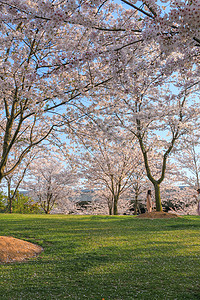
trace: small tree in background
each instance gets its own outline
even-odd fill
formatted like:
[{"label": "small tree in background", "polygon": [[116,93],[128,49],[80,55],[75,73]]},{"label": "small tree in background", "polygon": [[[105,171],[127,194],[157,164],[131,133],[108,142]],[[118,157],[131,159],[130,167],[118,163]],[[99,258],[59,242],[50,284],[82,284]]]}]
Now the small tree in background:
[{"label": "small tree in background", "polygon": [[[175,157],[179,167],[178,170],[179,178],[183,185],[189,186],[194,189],[192,190],[197,190],[200,186],[200,153],[199,155],[200,143],[199,134],[194,132],[190,133],[192,134],[187,135],[179,146],[177,150],[176,157]],[[194,128],[199,125],[196,123]]]},{"label": "small tree in background", "polygon": [[[24,158],[18,167],[12,172],[3,178],[4,185],[7,189],[8,212],[11,213],[13,212],[13,202],[17,196],[17,194],[22,183],[30,168],[30,166],[34,160],[39,154],[39,150],[45,150],[41,146],[39,147],[31,150]],[[7,167],[10,168],[10,167],[13,163],[21,150],[22,149],[18,149],[18,147],[13,147],[12,156],[11,155],[12,159],[10,157],[7,163]]]},{"label": "small tree in background", "polygon": [[110,140],[103,132],[91,132],[90,137],[86,136],[84,143],[87,151],[81,158],[81,162],[83,170],[82,174],[87,180],[87,185],[92,189],[102,190],[102,197],[107,201],[109,212],[110,214],[118,215],[118,203],[122,195],[128,191],[132,185],[132,181],[133,175],[141,161],[139,159],[139,152],[138,148],[133,141],[124,140],[122,135],[117,139]]},{"label": "small tree in background", "polygon": [[64,205],[63,204],[70,206],[70,198],[74,193],[74,186],[76,182],[77,184],[77,179],[75,170],[72,166],[68,165],[68,169],[61,160],[60,156],[56,157],[56,156],[52,157],[51,155],[46,156],[33,162],[35,163],[32,166],[28,180],[26,180],[26,188],[30,193],[34,199],[46,214],[49,214],[53,208],[57,205]]}]

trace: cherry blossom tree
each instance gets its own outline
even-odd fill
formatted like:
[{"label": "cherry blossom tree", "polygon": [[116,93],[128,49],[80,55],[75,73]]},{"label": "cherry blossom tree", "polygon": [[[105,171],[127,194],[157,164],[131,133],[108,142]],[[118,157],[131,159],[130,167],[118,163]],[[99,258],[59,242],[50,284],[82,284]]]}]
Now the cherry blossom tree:
[{"label": "cherry blossom tree", "polygon": [[[129,29],[130,33],[134,33],[135,27],[132,23],[132,20],[138,11],[137,22],[142,24],[142,30],[138,31],[144,40],[154,40],[158,41],[160,45],[171,50],[177,49],[182,53],[188,46],[191,49],[200,44],[199,37],[199,0],[188,1],[182,0],[163,0],[159,1],[153,0],[138,1],[134,0],[121,0],[120,13],[121,17],[115,14],[115,18],[118,18],[117,26],[112,26],[114,22],[103,22],[103,17],[99,23],[99,15],[103,15],[106,21],[108,21],[103,14],[105,10],[109,10],[110,15],[117,6],[117,1],[75,1],[77,0],[60,2],[50,1],[36,1],[32,4],[25,0],[18,1],[10,0],[5,1],[0,1],[4,13],[11,19],[17,16],[23,17],[26,21],[30,20],[40,26],[42,22],[48,22],[50,32],[53,27],[57,27],[68,22],[72,24],[81,24],[87,27],[94,27],[101,31],[110,31],[113,33],[116,31],[120,32]],[[129,22],[128,27],[126,27],[128,20]],[[128,15],[128,19],[124,18]]]},{"label": "cherry blossom tree", "polygon": [[83,167],[83,175],[87,180],[91,188],[97,187],[95,188],[102,191],[102,197],[107,200],[109,211],[109,213],[118,214],[118,203],[121,196],[124,193],[129,189],[132,184],[132,176],[136,168],[141,162],[138,157],[139,155],[139,150],[136,146],[133,140],[129,141],[130,140],[123,139],[122,135],[116,139],[111,139],[102,131],[97,131],[97,127],[93,126],[85,132],[79,133],[79,141],[84,144],[86,151],[81,158],[81,163]]},{"label": "cherry blossom tree", "polygon": [[193,50],[195,46],[199,47],[200,45],[199,19],[200,9],[200,5],[198,0],[187,1],[183,0],[165,0],[157,1],[153,0],[141,1],[131,0],[129,1],[125,0],[121,0],[121,2],[125,3],[131,8],[138,11],[143,22],[147,25],[144,31],[144,37],[158,41],[164,51],[172,51],[177,50],[183,53],[187,49]]},{"label": "cherry blossom tree", "polygon": [[[62,1],[58,3],[54,1],[24,1],[7,0],[0,1],[1,9],[0,21],[1,25],[0,70],[1,97],[0,106],[0,149],[1,153],[0,170],[0,180],[14,171],[32,148],[42,142],[54,129],[60,125],[63,115],[69,124],[75,120],[83,114],[80,109],[78,113],[78,107],[83,107],[80,103],[81,96],[95,84],[99,84],[95,77],[91,75],[95,69],[94,58],[98,57],[97,44],[93,42],[96,38],[94,33],[96,29],[90,26],[90,18],[96,16],[96,10],[82,2],[80,10],[78,2]],[[6,170],[7,163],[11,152],[14,145],[19,146],[22,150],[11,166]],[[103,24],[105,15],[97,14],[96,21]],[[100,82],[104,76],[98,76]]]},{"label": "cherry blossom tree", "polygon": [[60,158],[52,157],[51,155],[45,156],[35,161],[31,168],[29,176],[26,180],[26,188],[35,200],[35,201],[39,203],[41,207],[46,214],[49,214],[53,208],[57,205],[63,206],[63,202],[69,209],[70,207],[70,200],[69,198],[73,196],[75,191],[74,186],[77,181],[76,174],[74,168],[71,166],[66,167],[63,161],[61,164]]},{"label": "cherry blossom tree", "polygon": [[[13,202],[19,190],[20,186],[23,182],[25,175],[27,175],[27,171],[29,170],[30,166],[36,157],[37,156],[37,152],[31,151],[31,152],[27,154],[27,155],[20,165],[20,167],[16,168],[15,171],[4,177],[4,181],[7,188],[7,195],[8,209],[9,213],[12,213],[13,207]],[[9,168],[9,164],[11,164],[13,163],[9,161],[7,165],[8,169]],[[15,151],[15,155],[18,155],[17,151]]]},{"label": "cherry blossom tree", "polygon": [[[68,126],[84,116],[111,106],[115,116],[124,128],[135,126],[131,133],[138,138],[143,155],[148,176],[153,183],[157,192],[157,210],[161,209],[159,197],[159,184],[163,181],[167,159],[173,148],[175,143],[183,133],[186,122],[196,112],[186,109],[185,118],[183,112],[186,105],[186,97],[191,87],[199,85],[199,20],[198,16],[199,4],[198,0],[186,1],[168,1],[170,8],[163,10],[160,3],[153,0],[142,1],[142,6],[138,7],[134,0],[121,2],[126,4],[129,8],[121,7],[114,1],[54,1],[0,0],[1,10],[0,18],[1,26],[0,69],[1,98],[0,103],[0,149],[1,153],[0,170],[0,180],[14,171],[19,165],[32,147],[36,146],[49,136],[55,128],[61,127],[63,120]],[[153,129],[154,133],[161,128],[171,133],[171,140],[160,141],[154,134],[155,139],[153,143],[163,149],[163,167],[160,178],[154,178],[150,171],[148,163],[148,150],[151,146],[146,142]],[[174,75],[174,71],[179,72],[177,76],[176,88],[183,86],[182,91],[175,96],[166,90],[161,91],[160,85],[165,82],[166,78]],[[8,169],[7,165],[14,145],[22,150]],[[121,113],[125,107],[131,112],[133,119],[126,115],[126,120]],[[180,77],[187,77],[187,83],[180,82]],[[161,99],[155,99],[156,93]],[[122,100],[119,106],[118,99]]]},{"label": "cherry blossom tree", "polygon": [[168,73],[172,71],[179,71],[182,73],[188,73],[192,70],[196,70],[197,77],[199,74],[200,41],[200,25],[199,21],[200,9],[200,5],[198,0],[191,1],[179,0],[163,0],[159,1],[153,0],[142,1],[130,0],[120,0],[126,10],[131,10],[133,15],[137,13],[138,17],[138,23],[140,23],[140,40],[147,45],[151,44],[162,59],[167,59],[164,67],[163,65],[163,72]]},{"label": "cherry blossom tree", "polygon": [[[12,210],[13,202],[15,198],[18,193],[20,188],[24,186],[24,181],[29,174],[29,172],[34,164],[34,161],[40,159],[43,157],[45,152],[45,156],[49,153],[54,150],[55,152],[55,147],[49,146],[46,141],[45,145],[41,144],[36,147],[32,148],[30,152],[26,155],[18,167],[11,173],[3,178],[2,183],[2,184],[6,189],[7,187],[7,193],[8,209],[11,214]],[[22,150],[19,146],[17,147],[12,147],[12,152],[10,152],[10,156],[7,163],[6,170],[11,168],[9,167],[13,165],[13,163],[19,155],[19,154]],[[53,142],[53,138],[51,141]]]},{"label": "cherry blossom tree", "polygon": [[[181,214],[196,214],[196,199],[194,196],[195,192],[193,187],[185,184],[182,179],[182,176],[180,170],[180,165],[176,162],[178,161],[173,158],[168,162],[168,168],[167,168],[165,181],[161,184],[160,189],[161,187],[161,195],[163,207],[164,210],[170,212]],[[181,156],[181,153],[179,152],[178,156]]]},{"label": "cherry blossom tree", "polygon": [[163,186],[161,186],[161,193],[163,201],[162,200],[163,205],[163,209],[168,212],[177,213],[182,215],[189,214],[196,214],[196,206],[197,208],[196,200],[194,196],[194,190],[191,188],[187,186],[183,187],[176,186],[171,184],[167,186],[166,184]]},{"label": "cherry blossom tree", "polygon": [[[178,172],[180,180],[183,184],[190,187],[194,190],[196,190],[200,187],[200,183],[199,179],[200,175],[200,165],[199,144],[199,135],[195,130],[186,136],[180,144],[177,150],[177,152],[175,156],[179,170]],[[197,124],[194,124],[195,128],[196,128]]]},{"label": "cherry blossom tree", "polygon": [[[198,98],[190,98],[193,92],[195,96],[196,85],[188,85],[188,81],[183,77],[181,86],[179,83],[181,76],[177,75],[167,85],[166,77],[160,77],[158,72],[154,73],[147,69],[135,75],[132,79],[132,85],[130,76],[127,80],[126,73],[118,80],[118,89],[116,95],[113,94],[112,100],[110,107],[107,106],[108,116],[107,123],[113,124],[115,119],[115,126],[121,126],[135,137],[137,137],[143,157],[147,176],[153,185],[155,190],[156,210],[162,210],[160,194],[160,185],[165,178],[166,166],[169,155],[172,153],[174,146],[181,137],[188,132],[192,120],[196,120],[199,117]],[[149,161],[149,154],[151,149],[154,149],[156,156],[159,172],[153,171]],[[138,63],[134,61],[136,65]],[[174,89],[172,88],[174,84]]]},{"label": "cherry blossom tree", "polygon": [[141,162],[137,167],[134,172],[132,176],[132,185],[130,191],[131,203],[130,207],[132,211],[133,210],[135,215],[139,213],[140,213],[140,208],[141,202],[145,203],[146,202],[146,198],[147,190],[151,189],[151,186],[147,177],[146,174],[143,162],[142,161],[142,156],[141,158]]}]

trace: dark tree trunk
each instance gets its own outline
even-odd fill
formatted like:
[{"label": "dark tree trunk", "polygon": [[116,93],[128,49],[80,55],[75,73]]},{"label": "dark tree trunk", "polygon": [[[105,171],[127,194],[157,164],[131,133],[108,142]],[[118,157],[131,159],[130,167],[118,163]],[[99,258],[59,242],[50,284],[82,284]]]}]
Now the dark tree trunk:
[{"label": "dark tree trunk", "polygon": [[113,214],[116,215],[118,215],[118,196],[114,196],[113,210]]},{"label": "dark tree trunk", "polygon": [[161,197],[160,194],[160,185],[156,182],[154,182],[155,195],[156,207],[156,211],[162,211]]},{"label": "dark tree trunk", "polygon": [[10,179],[7,180],[8,194],[8,212],[11,213],[12,213],[12,202],[13,198],[11,192],[11,186]]},{"label": "dark tree trunk", "polygon": [[134,209],[134,215],[137,215],[138,211],[138,200],[139,192],[138,188],[136,188],[135,193]]}]

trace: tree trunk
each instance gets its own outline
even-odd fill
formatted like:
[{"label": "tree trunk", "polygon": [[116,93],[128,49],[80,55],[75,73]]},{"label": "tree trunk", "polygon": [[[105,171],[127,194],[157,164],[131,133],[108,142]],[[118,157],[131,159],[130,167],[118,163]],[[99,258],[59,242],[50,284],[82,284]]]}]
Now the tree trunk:
[{"label": "tree trunk", "polygon": [[107,202],[108,206],[109,215],[112,215],[113,213],[113,195],[112,198],[107,198]]},{"label": "tree trunk", "polygon": [[48,194],[47,196],[48,198],[46,202],[46,214],[49,214],[51,209],[50,209],[51,195],[48,197]]},{"label": "tree trunk", "polygon": [[112,207],[109,207],[109,215],[112,215]]},{"label": "tree trunk", "polygon": [[113,214],[116,215],[118,215],[118,207],[117,209],[118,201],[118,197],[116,196],[114,196],[113,210]]},{"label": "tree trunk", "polygon": [[11,213],[12,213],[12,200],[13,198],[11,192],[11,188],[10,179],[7,180],[8,194],[8,199],[7,197],[8,203],[8,212]]},{"label": "tree trunk", "polygon": [[138,209],[138,200],[139,192],[137,186],[135,190],[135,194],[134,209],[134,215],[137,215]]},{"label": "tree trunk", "polygon": [[12,199],[13,201],[12,197],[8,199],[9,201],[9,213],[12,213]]},{"label": "tree trunk", "polygon": [[161,197],[160,194],[160,185],[158,183],[154,182],[155,195],[156,207],[156,211],[162,211]]}]

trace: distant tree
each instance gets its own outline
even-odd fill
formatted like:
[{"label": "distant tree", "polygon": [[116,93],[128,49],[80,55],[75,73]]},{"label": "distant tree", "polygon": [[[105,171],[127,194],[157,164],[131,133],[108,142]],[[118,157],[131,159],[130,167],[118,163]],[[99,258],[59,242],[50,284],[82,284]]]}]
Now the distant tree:
[{"label": "distant tree", "polygon": [[[40,147],[33,149],[26,155],[21,163],[13,172],[8,175],[4,177],[4,185],[7,189],[7,193],[8,211],[10,213],[12,213],[13,209],[13,202],[25,177],[25,176],[30,168],[30,167],[34,160],[39,154],[39,149],[41,150],[40,151],[44,150],[44,146],[43,149],[40,145]],[[21,149],[15,149],[15,151],[13,151],[12,158],[13,159],[9,158],[6,169],[5,170],[11,166],[16,157],[19,153]]]},{"label": "distant tree", "polygon": [[[179,146],[175,157],[179,168],[178,169],[179,178],[183,185],[189,186],[196,190],[200,187],[200,145],[199,134],[194,134],[194,132],[185,137],[182,142]],[[196,128],[197,124],[195,124]]]},{"label": "distant tree", "polygon": [[70,203],[70,196],[72,197],[74,194],[74,186],[77,181],[75,170],[72,166],[68,166],[68,170],[65,165],[61,162],[59,157],[54,157],[46,155],[42,158],[35,161],[30,171],[29,177],[26,181],[26,188],[30,193],[34,199],[40,206],[45,213],[49,214],[54,207],[59,204],[66,203],[64,204]]},{"label": "distant tree", "polygon": [[114,202],[113,195],[109,189],[107,188],[103,188],[95,190],[95,195],[97,199],[97,201],[102,205],[100,206],[104,206],[106,205],[108,209],[109,215],[112,215],[113,213],[113,204]]},{"label": "distant tree", "polygon": [[196,203],[196,199],[194,196],[194,190],[188,186],[184,187],[183,187],[172,185],[165,186],[167,185],[161,187],[161,193],[163,201],[163,207],[164,211],[171,212],[176,212],[182,214],[188,214],[192,213],[193,214],[195,213]]},{"label": "distant tree", "polygon": [[[104,132],[99,130],[95,126],[92,128],[87,130],[87,133],[81,137],[80,142],[82,142],[85,147],[86,151],[82,156],[80,160],[83,168],[83,175],[87,180],[88,185],[102,191],[102,197],[107,200],[109,214],[118,215],[118,203],[121,196],[124,193],[132,186],[132,181],[133,175],[141,161],[139,158],[140,152],[133,140],[130,141],[123,137],[123,133],[116,139],[109,138]],[[79,137],[80,139],[80,132]]]},{"label": "distant tree", "polygon": [[130,207],[133,211],[135,215],[141,212],[140,210],[141,202],[146,202],[146,194],[148,189],[150,189],[150,186],[149,181],[146,175],[144,165],[142,159],[142,157],[140,157],[141,162],[137,167],[134,172],[132,176],[132,184],[130,190],[130,195],[131,199],[130,203]]}]

